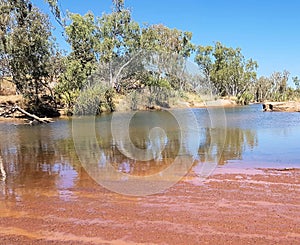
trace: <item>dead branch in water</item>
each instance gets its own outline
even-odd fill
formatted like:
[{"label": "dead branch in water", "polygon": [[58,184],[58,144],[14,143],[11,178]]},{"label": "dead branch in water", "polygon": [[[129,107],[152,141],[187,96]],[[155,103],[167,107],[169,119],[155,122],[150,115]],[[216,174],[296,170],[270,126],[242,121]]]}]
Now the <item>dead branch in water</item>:
[{"label": "dead branch in water", "polygon": [[36,120],[41,123],[48,123],[52,122],[52,120],[48,118],[41,118],[33,114],[31,114],[24,110],[18,106],[14,106],[15,109],[27,116]]},{"label": "dead branch in water", "polygon": [[18,111],[30,118],[39,122],[40,123],[48,123],[52,122],[52,120],[48,118],[41,118],[35,115],[28,112],[16,105],[8,108],[7,106],[7,110],[5,110],[1,115],[0,113],[0,117],[7,117],[11,114],[17,111]]}]

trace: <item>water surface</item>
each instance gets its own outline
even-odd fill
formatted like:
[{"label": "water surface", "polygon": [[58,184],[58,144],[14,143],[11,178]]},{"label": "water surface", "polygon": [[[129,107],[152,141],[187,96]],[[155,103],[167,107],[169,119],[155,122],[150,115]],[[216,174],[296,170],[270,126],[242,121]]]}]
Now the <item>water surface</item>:
[{"label": "water surface", "polygon": [[[253,105],[245,107],[227,108],[225,112],[221,109],[193,109],[197,124],[196,132],[189,113],[185,110],[176,111],[182,116],[181,122],[175,119],[173,114],[168,112],[137,112],[129,123],[129,141],[121,131],[112,134],[111,129],[112,114],[95,118],[95,128],[90,131],[95,132],[97,145],[89,145],[94,152],[98,156],[95,165],[99,171],[109,164],[118,172],[135,176],[164,175],[164,171],[170,168],[178,155],[182,156],[181,161],[174,169],[174,175],[187,171],[198,173],[203,171],[203,166],[207,163],[216,163],[222,168],[230,167],[245,168],[300,168],[299,144],[300,134],[300,113],[262,112],[261,105]],[[19,124],[16,125],[4,122],[0,124],[0,135],[1,139],[0,152],[0,169],[2,173],[0,177],[3,198],[9,194],[14,195],[17,200],[28,191],[30,186],[34,185],[42,188],[52,186],[63,199],[73,198],[69,190],[77,184],[82,178],[86,178],[86,169],[83,168],[75,148],[72,130],[72,118],[45,125],[32,126]],[[128,149],[131,143],[142,152],[141,159],[127,155],[118,146],[122,145],[123,149]],[[127,115],[121,113],[118,119],[119,127],[123,125],[122,115]],[[82,148],[92,142],[82,140]],[[82,123],[86,123],[83,119]]]}]

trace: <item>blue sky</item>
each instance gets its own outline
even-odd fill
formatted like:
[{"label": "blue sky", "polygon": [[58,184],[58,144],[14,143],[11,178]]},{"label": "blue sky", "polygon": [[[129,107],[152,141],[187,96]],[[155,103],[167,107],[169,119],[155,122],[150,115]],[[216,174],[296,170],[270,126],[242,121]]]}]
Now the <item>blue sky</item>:
[{"label": "blue sky", "polygon": [[[300,1],[296,0],[275,0],[271,1],[261,0],[188,0],[181,1],[161,0],[125,0],[126,6],[131,9],[134,20],[140,23],[156,24],[161,23],[171,28],[175,28],[193,33],[193,43],[201,45],[213,45],[214,42],[219,41],[227,46],[234,47],[240,47],[246,58],[252,58],[259,63],[258,76],[269,76],[273,72],[287,70],[291,73],[290,77],[296,76],[300,76]],[[104,12],[109,13],[111,10],[112,0],[60,0],[60,5],[63,10],[83,14],[90,10],[98,17]],[[43,0],[35,0],[32,2],[47,12],[47,6]],[[58,42],[63,43],[63,38],[61,38],[61,30],[58,28],[55,33],[57,37]]]}]

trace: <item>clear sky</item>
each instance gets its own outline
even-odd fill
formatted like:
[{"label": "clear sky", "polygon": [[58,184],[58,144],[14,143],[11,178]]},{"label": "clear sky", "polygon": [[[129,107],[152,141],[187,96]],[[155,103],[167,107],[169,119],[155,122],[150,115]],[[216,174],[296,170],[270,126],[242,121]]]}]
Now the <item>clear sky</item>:
[{"label": "clear sky", "polygon": [[[161,23],[171,28],[176,28],[185,31],[191,31],[193,34],[193,43],[200,45],[213,45],[217,40],[229,47],[240,47],[246,58],[252,58],[259,63],[258,76],[269,76],[274,71],[282,71],[285,69],[291,73],[290,77],[296,76],[300,76],[300,0],[188,0],[125,0],[125,5],[132,10],[133,19],[140,23],[156,24]],[[90,10],[97,16],[101,16],[103,12],[109,13],[111,10],[112,0],[60,0],[60,5],[64,12],[68,11],[83,14]],[[40,7],[45,11],[49,11],[43,0],[33,0],[33,3]],[[57,37],[58,42],[62,43],[61,30],[58,28],[55,33]],[[62,46],[66,47],[64,43]]]}]

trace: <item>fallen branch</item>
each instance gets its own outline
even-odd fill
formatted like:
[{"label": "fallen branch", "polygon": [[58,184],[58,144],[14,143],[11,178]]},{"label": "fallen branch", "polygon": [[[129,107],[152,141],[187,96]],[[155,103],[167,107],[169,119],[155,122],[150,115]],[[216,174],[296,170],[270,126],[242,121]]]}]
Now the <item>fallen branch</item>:
[{"label": "fallen branch", "polygon": [[52,120],[48,118],[41,118],[33,114],[31,114],[24,110],[18,106],[14,106],[15,109],[27,116],[36,120],[41,123],[48,123],[52,122]]}]

